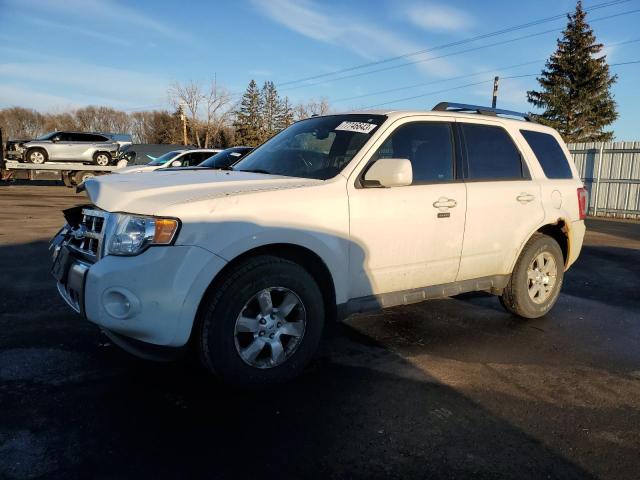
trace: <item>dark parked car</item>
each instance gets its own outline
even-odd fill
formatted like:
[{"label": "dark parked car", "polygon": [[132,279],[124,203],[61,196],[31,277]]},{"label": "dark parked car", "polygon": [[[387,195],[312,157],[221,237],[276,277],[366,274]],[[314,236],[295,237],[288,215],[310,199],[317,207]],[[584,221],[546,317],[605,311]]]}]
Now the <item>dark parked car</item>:
[{"label": "dark parked car", "polygon": [[253,150],[253,147],[239,146],[237,147],[232,147],[224,150],[210,157],[198,165],[197,167],[218,169],[227,168],[234,164]]}]

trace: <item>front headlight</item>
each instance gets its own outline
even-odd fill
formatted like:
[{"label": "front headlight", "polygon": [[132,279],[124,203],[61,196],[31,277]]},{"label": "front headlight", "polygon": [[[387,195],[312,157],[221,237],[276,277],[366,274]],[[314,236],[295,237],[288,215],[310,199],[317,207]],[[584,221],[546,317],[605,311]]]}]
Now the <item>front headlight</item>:
[{"label": "front headlight", "polygon": [[151,217],[126,214],[117,214],[115,221],[115,226],[107,242],[105,254],[130,256],[139,254],[151,245],[167,245],[171,244],[175,236],[179,226],[179,221],[175,219]]}]

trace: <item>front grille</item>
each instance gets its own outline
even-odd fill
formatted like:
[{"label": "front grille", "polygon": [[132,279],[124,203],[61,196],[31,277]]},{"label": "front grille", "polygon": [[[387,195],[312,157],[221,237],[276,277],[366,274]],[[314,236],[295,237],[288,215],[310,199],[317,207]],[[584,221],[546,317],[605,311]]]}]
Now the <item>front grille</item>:
[{"label": "front grille", "polygon": [[72,229],[68,245],[79,253],[84,255],[94,261],[100,258],[102,251],[102,245],[107,219],[109,214],[101,210],[84,208],[82,210],[82,220],[77,228]]}]

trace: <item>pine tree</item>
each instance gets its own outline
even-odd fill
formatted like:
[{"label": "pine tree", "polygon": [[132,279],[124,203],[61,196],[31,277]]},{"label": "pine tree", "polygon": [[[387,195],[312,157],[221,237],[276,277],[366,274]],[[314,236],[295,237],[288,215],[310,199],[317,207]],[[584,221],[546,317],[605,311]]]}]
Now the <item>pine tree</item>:
[{"label": "pine tree", "polygon": [[261,106],[262,126],[262,141],[267,140],[280,130],[277,125],[279,113],[281,108],[281,102],[278,93],[274,84],[272,81],[266,81],[263,86],[261,94],[262,96]]},{"label": "pine tree", "polygon": [[234,126],[236,131],[236,140],[239,145],[256,146],[261,143],[263,138],[262,131],[262,117],[261,94],[256,82],[251,80],[242,98],[239,110],[235,114]]},{"label": "pine tree", "polygon": [[617,118],[616,105],[610,90],[617,79],[617,75],[610,75],[605,55],[598,55],[604,46],[596,41],[595,35],[585,19],[586,15],[579,0],[574,14],[568,14],[568,23],[561,39],[557,40],[557,49],[547,62],[541,76],[537,79],[541,87],[540,91],[527,91],[528,101],[538,108],[543,108],[544,112],[536,117],[539,122],[557,129],[566,142],[609,141],[613,138],[613,132],[603,130]]},{"label": "pine tree", "polygon": [[290,103],[288,97],[283,98],[279,104],[278,113],[276,119],[276,130],[278,131],[282,130],[292,124],[294,120],[294,113]]}]

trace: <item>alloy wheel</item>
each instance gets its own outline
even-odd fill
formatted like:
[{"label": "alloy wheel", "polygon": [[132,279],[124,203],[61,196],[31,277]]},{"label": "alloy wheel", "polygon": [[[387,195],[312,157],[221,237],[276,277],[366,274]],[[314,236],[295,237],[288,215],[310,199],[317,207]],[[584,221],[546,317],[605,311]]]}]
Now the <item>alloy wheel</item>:
[{"label": "alloy wheel", "polygon": [[42,152],[38,151],[33,151],[29,156],[30,159],[32,163],[36,164],[40,164],[44,163],[45,159],[45,158]]},{"label": "alloy wheel", "polygon": [[272,368],[280,365],[293,355],[298,348],[305,333],[307,316],[303,302],[296,293],[286,287],[270,287],[257,292],[245,305],[236,319],[234,332],[236,349],[239,355],[245,363],[254,367],[263,369]]},{"label": "alloy wheel", "polygon": [[528,291],[530,299],[537,304],[543,304],[552,294],[556,285],[557,273],[557,266],[553,255],[546,251],[539,254],[531,261],[527,270]]}]

